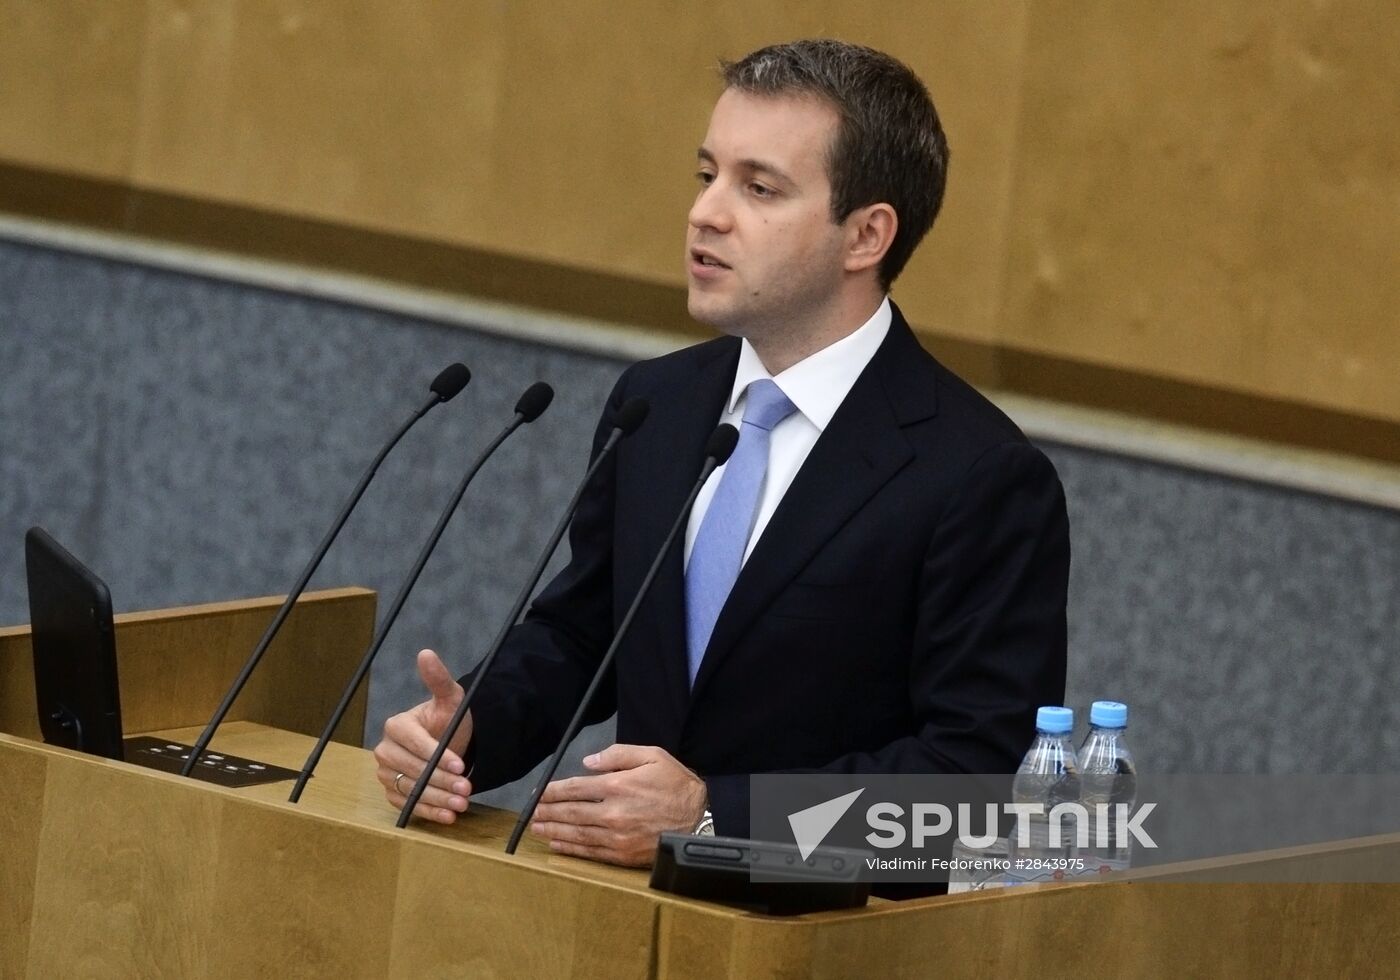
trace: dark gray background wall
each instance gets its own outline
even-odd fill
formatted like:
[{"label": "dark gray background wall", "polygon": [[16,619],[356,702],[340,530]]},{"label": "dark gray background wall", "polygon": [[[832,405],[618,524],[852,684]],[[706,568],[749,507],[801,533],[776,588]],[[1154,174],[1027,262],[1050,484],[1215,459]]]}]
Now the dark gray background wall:
[{"label": "dark gray background wall", "polygon": [[[385,716],[420,698],[412,657],[423,646],[435,647],[459,670],[481,655],[583,468],[592,424],[622,362],[407,317],[21,244],[0,242],[0,623],[27,621],[21,536],[32,523],[45,526],[108,581],[119,611],[285,592],[380,441],[415,404],[438,368],[456,359],[471,365],[475,380],[458,400],[433,412],[391,456],[312,585],[360,584],[379,590],[384,608],[468,461],[504,421],[521,389],[540,377],[556,386],[556,403],[538,424],[521,431],[475,482],[389,639],[373,674],[367,742],[373,744]],[[1132,737],[1144,768],[1160,771],[1398,771],[1400,763],[1400,513],[1100,453],[1049,445],[1068,493],[1073,537],[1069,703],[1081,708],[1097,696],[1124,699],[1133,707]],[[608,741],[608,725],[584,738],[588,746]],[[495,793],[496,802],[517,802],[518,788]]]}]

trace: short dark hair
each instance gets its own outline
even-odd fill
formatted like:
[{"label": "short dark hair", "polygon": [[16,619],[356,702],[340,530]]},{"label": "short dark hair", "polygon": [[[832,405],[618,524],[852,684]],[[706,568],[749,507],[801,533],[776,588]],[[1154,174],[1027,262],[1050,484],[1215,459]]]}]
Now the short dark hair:
[{"label": "short dark hair", "polygon": [[944,195],[949,149],[936,109],[923,83],[907,66],[892,57],[867,47],[828,39],[801,40],[762,48],[735,62],[720,62],[721,77],[729,88],[756,95],[813,95],[830,102],[840,115],[838,130],[829,152],[828,172],[832,188],[832,221],[843,222],[855,209],[877,203],[890,203],[899,218],[896,235],[878,270],[882,287],[888,289],[933,224]]}]

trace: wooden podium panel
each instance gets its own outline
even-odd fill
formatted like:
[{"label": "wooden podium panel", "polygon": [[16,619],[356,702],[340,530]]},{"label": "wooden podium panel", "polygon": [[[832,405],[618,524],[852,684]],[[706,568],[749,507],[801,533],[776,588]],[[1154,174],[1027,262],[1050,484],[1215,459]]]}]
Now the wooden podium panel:
[{"label": "wooden podium panel", "polygon": [[[367,751],[333,743],[298,807],[284,802],[290,783],[227,789],[0,736],[0,784],[16,791],[0,814],[0,886],[0,976],[206,976],[763,977],[949,976],[1024,977],[1094,972],[1112,976],[1188,976],[1371,975],[1400,943],[1400,886],[1384,884],[1215,884],[1171,882],[1172,869],[1145,870],[1143,880],[1028,887],[896,903],[873,900],[868,908],[777,919],[654,892],[644,871],[614,868],[554,854],[528,836],[515,857],[502,853],[514,815],[479,805],[452,827],[420,825],[397,831]],[[312,744],[309,738],[244,722],[233,724],[215,743],[220,750],[294,766]],[[1327,847],[1396,861],[1400,835]],[[164,733],[186,741],[196,733],[188,728]]]},{"label": "wooden podium panel", "polygon": [[[656,904],[639,873],[567,862],[531,840],[516,859],[502,854],[512,815],[482,807],[444,834],[394,830],[395,814],[378,791],[370,752],[332,743],[298,807],[285,803],[290,782],[231,790],[0,735],[0,780],[24,793],[11,797],[0,818],[0,886],[6,899],[0,912],[0,977],[85,976],[516,976],[648,977]],[[239,722],[213,742],[218,750],[296,767],[313,739]],[[197,731],[184,728],[164,734],[187,741]],[[609,883],[613,878],[628,879],[634,888]]]},{"label": "wooden podium panel", "polygon": [[[116,615],[115,634],[124,733],[129,735],[187,726],[204,726],[284,599],[279,596]],[[296,732],[319,734],[374,634],[375,592],[361,588],[341,588],[303,594],[228,715],[229,721],[250,720]],[[29,626],[0,627],[0,731],[39,741]],[[362,686],[335,734],[336,740],[356,745],[362,744],[368,684]]]},{"label": "wooden podium panel", "polygon": [[[451,827],[417,823],[401,831],[377,781],[372,753],[349,744],[331,744],[299,806],[286,803],[290,782],[231,789],[39,744],[13,733],[0,735],[0,977],[294,976],[299,977],[926,977],[1374,975],[1391,971],[1400,940],[1400,884],[1290,884],[1338,869],[1377,868],[1390,875],[1400,863],[1400,834],[1136,871],[1119,881],[1033,886],[899,902],[872,901],[866,908],[778,919],[652,891],[645,871],[616,868],[555,854],[528,835],[516,856],[503,853],[514,815],[478,805]],[[303,684],[334,687],[364,647],[373,595],[352,590],[314,597],[296,637],[328,659],[325,675],[302,673]],[[298,768],[313,739],[250,720],[227,724],[212,744],[216,750]],[[186,648],[211,649],[242,615],[255,638],[267,616],[216,606],[167,632],[167,672],[194,670]],[[1200,877],[1243,865],[1269,884],[1202,883]],[[344,599],[352,640],[337,643],[335,608]],[[159,734],[190,742],[198,727],[173,727]],[[22,699],[9,690],[0,700],[12,714]]]}]

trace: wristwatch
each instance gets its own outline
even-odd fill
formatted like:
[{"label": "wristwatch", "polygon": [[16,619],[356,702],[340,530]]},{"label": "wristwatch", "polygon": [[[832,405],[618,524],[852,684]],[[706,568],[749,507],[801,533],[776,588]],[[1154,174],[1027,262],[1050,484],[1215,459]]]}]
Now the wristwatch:
[{"label": "wristwatch", "polygon": [[692,832],[694,836],[707,836],[711,837],[715,836],[714,820],[711,811],[705,810],[701,819]]}]

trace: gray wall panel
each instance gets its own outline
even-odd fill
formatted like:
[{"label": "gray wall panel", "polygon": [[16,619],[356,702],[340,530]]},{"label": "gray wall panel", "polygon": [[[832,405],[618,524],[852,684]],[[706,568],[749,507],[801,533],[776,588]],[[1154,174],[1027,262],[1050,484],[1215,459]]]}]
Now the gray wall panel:
[{"label": "gray wall panel", "polygon": [[1395,772],[1400,762],[1400,514],[1288,490],[1090,452],[1050,449],[1066,488],[1072,527],[1069,702],[1080,707],[1103,696],[1126,700],[1134,710],[1133,737],[1145,764],[1160,771],[1247,772]]},{"label": "gray wall panel", "polygon": [[[504,421],[521,389],[539,377],[554,383],[559,397],[540,423],[517,434],[473,487],[391,636],[373,676],[370,742],[387,714],[420,697],[411,665],[416,649],[434,645],[460,670],[483,651],[583,467],[595,416],[623,363],[381,312],[24,245],[0,242],[0,622],[27,621],[22,554],[23,529],[42,523],[108,580],[120,610],[284,592],[381,440],[408,413],[440,366],[460,358],[476,373],[465,394],[428,416],[390,458],[312,585],[362,584],[380,590],[383,610],[466,463]],[[1156,770],[1395,771],[1400,747],[1400,513],[1089,451],[1048,446],[1067,488],[1073,528],[1070,702],[1081,707],[1097,696],[1121,697],[1135,708],[1134,740],[1144,765]],[[584,739],[590,747],[610,738],[603,725]],[[515,803],[520,791],[505,790],[495,799]]]},{"label": "gray wall panel", "polygon": [[475,371],[473,381],[457,400],[433,410],[389,457],[311,585],[361,584],[379,590],[381,615],[468,463],[510,417],[520,391],[540,377],[555,384],[556,401],[538,423],[518,431],[474,482],[379,657],[372,680],[369,730],[377,733],[386,714],[420,697],[412,660],[418,648],[434,646],[455,669],[465,670],[488,644],[584,467],[598,408],[623,366],[605,359],[572,355],[450,327],[176,274],[34,248],[0,244],[0,614],[0,623],[27,622],[21,535],[32,524],[44,525],[108,581],[119,611],[285,592],[381,442],[427,393],[427,384],[443,365],[461,359]]}]

